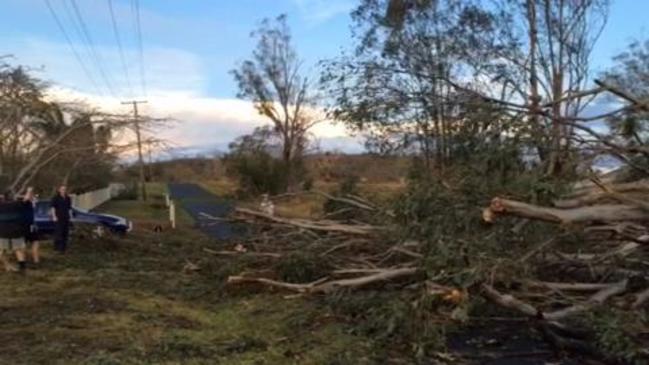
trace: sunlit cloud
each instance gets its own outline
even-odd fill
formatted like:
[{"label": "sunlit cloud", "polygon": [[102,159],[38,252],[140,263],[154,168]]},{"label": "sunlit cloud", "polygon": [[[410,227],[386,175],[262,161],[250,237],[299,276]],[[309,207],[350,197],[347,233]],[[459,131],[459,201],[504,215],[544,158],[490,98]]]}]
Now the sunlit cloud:
[{"label": "sunlit cloud", "polygon": [[[254,128],[268,124],[268,119],[258,113],[251,102],[243,100],[195,96],[190,93],[179,91],[154,90],[145,104],[140,105],[140,113],[155,118],[171,118],[168,126],[155,131],[154,138],[163,140],[174,150],[189,150],[199,153],[225,152],[229,143],[241,135],[252,132]],[[313,136],[320,141],[320,147],[326,150],[335,149],[348,152],[359,152],[360,142],[350,137],[343,125],[324,120],[312,129]],[[54,100],[80,102],[94,106],[107,113],[129,114],[132,108],[113,98],[81,93],[70,89],[55,87],[50,90],[49,97]]]}]

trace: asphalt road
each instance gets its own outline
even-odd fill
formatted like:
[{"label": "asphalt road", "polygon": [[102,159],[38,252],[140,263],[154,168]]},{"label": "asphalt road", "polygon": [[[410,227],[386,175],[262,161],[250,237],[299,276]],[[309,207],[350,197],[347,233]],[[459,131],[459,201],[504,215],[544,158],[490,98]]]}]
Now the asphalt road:
[{"label": "asphalt road", "polygon": [[210,219],[204,214],[214,217],[222,218],[227,216],[233,207],[230,202],[215,195],[196,184],[186,183],[171,183],[168,187],[171,198],[178,203],[181,208],[186,210],[194,220],[196,227],[209,236],[218,240],[227,240],[233,238],[235,234],[238,234],[237,229],[231,223]]}]

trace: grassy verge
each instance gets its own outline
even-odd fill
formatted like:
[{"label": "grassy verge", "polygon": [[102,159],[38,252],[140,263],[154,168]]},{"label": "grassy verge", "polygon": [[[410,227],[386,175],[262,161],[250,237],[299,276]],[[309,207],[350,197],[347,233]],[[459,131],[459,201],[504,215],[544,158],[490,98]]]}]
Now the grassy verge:
[{"label": "grassy verge", "polygon": [[[97,211],[110,213],[125,217],[131,220],[137,221],[140,225],[135,225],[136,230],[143,228],[148,229],[157,224],[164,226],[169,225],[169,213],[164,197],[167,192],[167,185],[164,183],[147,183],[147,190],[148,198],[146,202],[135,200],[113,200],[108,202],[97,208]],[[181,227],[189,227],[194,223],[190,215],[182,209],[176,209],[177,224]]]},{"label": "grassy verge", "polygon": [[201,186],[205,189],[220,197],[234,197],[236,194],[237,186],[236,182],[228,178],[222,177],[224,178],[201,181],[199,184]]},{"label": "grassy verge", "polygon": [[[362,363],[367,350],[364,339],[350,334],[343,324],[332,320],[332,314],[313,301],[300,299],[284,299],[281,294],[250,292],[245,289],[234,290],[224,286],[226,277],[241,270],[241,262],[231,258],[223,259],[205,255],[203,248],[213,246],[214,242],[201,234],[185,227],[156,235],[142,228],[123,239],[94,241],[73,240],[67,256],[56,256],[45,242],[43,268],[31,270],[24,276],[0,273],[0,324],[0,364],[299,364],[319,364]],[[146,220],[160,219],[159,212],[147,203],[117,201],[104,206],[102,210],[127,216],[135,221],[136,227]],[[187,270],[188,263],[195,265],[200,270]]]}]

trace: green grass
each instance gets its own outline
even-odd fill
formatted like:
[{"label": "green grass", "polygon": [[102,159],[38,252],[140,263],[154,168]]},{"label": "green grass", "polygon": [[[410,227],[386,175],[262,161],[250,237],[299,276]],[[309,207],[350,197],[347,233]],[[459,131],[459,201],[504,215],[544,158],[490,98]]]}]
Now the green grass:
[{"label": "green grass", "polygon": [[[168,230],[159,235],[143,230],[136,230],[124,239],[93,241],[74,238],[66,256],[55,255],[46,242],[44,250],[43,267],[39,270],[31,270],[25,275],[0,273],[0,344],[0,364],[294,364],[349,364],[368,363],[362,359],[368,350],[365,339],[350,335],[345,325],[332,320],[332,314],[312,300],[299,298],[285,299],[282,293],[272,293],[244,288],[231,288],[225,285],[227,276],[240,273],[243,265],[235,259],[206,256],[202,248],[216,245],[210,239],[191,229],[183,228],[174,231]],[[158,212],[142,203],[116,200],[101,209],[135,219],[137,228],[139,219],[157,219]],[[197,265],[200,271],[183,270],[187,262]]]},{"label": "green grass", "polygon": [[[99,212],[105,212],[118,215],[144,224],[147,228],[156,224],[169,225],[169,211],[166,204],[164,195],[167,193],[167,184],[163,183],[154,182],[152,183],[147,183],[147,191],[148,197],[147,201],[135,200],[112,200],[95,209]],[[176,210],[177,225],[180,227],[189,227],[193,224],[193,220],[189,214],[179,206]]]},{"label": "green grass", "polygon": [[233,180],[226,177],[221,178],[202,181],[198,184],[206,190],[211,192],[216,195],[220,197],[232,197],[236,195],[237,185],[236,181]]}]

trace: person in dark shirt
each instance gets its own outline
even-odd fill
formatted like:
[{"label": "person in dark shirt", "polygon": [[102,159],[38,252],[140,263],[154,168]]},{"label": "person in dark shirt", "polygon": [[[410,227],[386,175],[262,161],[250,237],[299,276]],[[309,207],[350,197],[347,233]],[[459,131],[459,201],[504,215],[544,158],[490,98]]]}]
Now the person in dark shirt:
[{"label": "person in dark shirt", "polygon": [[3,256],[4,252],[13,252],[18,262],[20,272],[25,272],[26,267],[25,254],[25,243],[24,236],[30,225],[28,221],[27,212],[23,203],[14,200],[11,193],[7,192],[0,201],[3,205],[3,211],[4,215],[3,222],[3,228],[0,237],[0,260],[4,264],[7,271],[16,271]]},{"label": "person in dark shirt", "polygon": [[30,230],[26,233],[25,240],[27,245],[31,246],[31,251],[33,263],[35,268],[40,264],[40,249],[39,238],[37,228],[34,223],[34,212],[37,200],[36,196],[32,187],[28,187],[23,197],[23,201],[26,206],[26,211],[29,216]]},{"label": "person in dark shirt", "polygon": [[70,221],[72,204],[65,185],[61,185],[58,189],[57,193],[51,200],[51,214],[56,226],[55,229],[54,239],[55,249],[60,253],[65,253],[69,237]]}]

